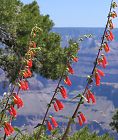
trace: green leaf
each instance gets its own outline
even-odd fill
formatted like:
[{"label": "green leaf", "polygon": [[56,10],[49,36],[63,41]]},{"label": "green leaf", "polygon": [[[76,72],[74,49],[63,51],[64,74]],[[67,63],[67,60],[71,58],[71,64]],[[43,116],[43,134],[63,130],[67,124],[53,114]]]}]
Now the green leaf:
[{"label": "green leaf", "polygon": [[14,126],[14,130],[22,135],[23,135],[22,132],[19,128],[15,127]]}]

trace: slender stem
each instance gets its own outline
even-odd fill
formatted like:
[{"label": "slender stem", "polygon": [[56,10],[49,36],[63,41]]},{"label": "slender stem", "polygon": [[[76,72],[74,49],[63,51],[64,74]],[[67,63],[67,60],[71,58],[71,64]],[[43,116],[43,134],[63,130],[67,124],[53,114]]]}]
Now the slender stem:
[{"label": "slender stem", "polygon": [[35,128],[39,127],[41,125],[40,129],[37,135],[37,139],[40,139],[40,137],[44,123],[45,123],[46,119],[48,113],[52,103],[55,97],[58,90],[58,89],[63,77],[65,69],[65,66],[62,73],[62,74],[55,89],[54,93],[51,99],[49,104],[48,105],[47,109],[42,122],[41,124],[36,124],[38,125],[33,128]]},{"label": "slender stem", "polygon": [[[9,97],[8,98],[6,102],[6,104],[4,108],[1,112],[2,114],[1,119],[0,121],[1,123],[4,115],[4,112],[6,109],[8,105],[9,99],[11,98],[9,98],[12,94],[15,88],[15,86],[14,86]],[[2,113],[2,112],[3,112],[3,113]]]},{"label": "slender stem", "polygon": [[[3,112],[0,122],[2,122],[3,117],[4,115],[4,111],[5,111],[7,107],[9,102],[10,96],[12,96],[13,91],[14,92],[16,86],[15,84],[11,92],[11,93],[6,102],[5,108],[0,112],[2,113]],[[30,35],[29,42],[31,42],[31,37],[32,39],[31,33]],[[20,89],[20,88],[19,86],[17,93],[18,96]],[[6,134],[5,132],[4,137],[3,139],[6,140]],[[21,64],[20,69],[21,70],[23,66],[23,64]],[[21,79],[19,80],[23,79],[20,77],[17,79],[15,80]],[[12,115],[11,118],[12,120]]]},{"label": "slender stem", "polygon": [[108,18],[105,29],[104,28],[104,32],[102,38],[101,45],[98,52],[95,63],[94,67],[92,71],[92,76],[97,65],[97,61],[101,51],[103,43],[104,43],[105,35],[105,34],[107,30],[110,17],[109,15],[110,15],[112,8],[112,6],[113,0],[111,2],[110,10],[109,11]]},{"label": "slender stem", "polygon": [[[76,108],[71,118],[70,118],[65,131],[63,135],[61,140],[66,140],[67,138],[67,136],[69,132],[70,128],[74,118],[76,118],[76,116],[77,114],[82,101],[83,97],[81,97],[79,103],[78,103]],[[105,35],[105,34],[107,30],[110,17],[109,15],[112,9],[112,4],[113,0],[111,2],[110,10],[109,11],[108,18],[105,29],[103,35],[100,48],[99,49],[98,53],[96,57],[94,66],[92,71],[91,76],[93,76],[95,69],[97,65],[98,58],[99,58],[103,43],[104,43]],[[91,80],[90,78],[87,83],[84,91],[82,95],[85,95],[87,89],[90,83],[90,79]]]},{"label": "slender stem", "polygon": [[[79,103],[78,103],[76,108],[71,118],[70,118],[65,131],[63,135],[61,140],[66,140],[67,138],[68,132],[69,134],[70,127],[72,123],[74,118],[76,118],[76,116],[78,112],[78,110],[81,104],[83,98],[81,96]],[[84,95],[87,89],[88,85],[88,83],[83,93],[83,95]]]},{"label": "slender stem", "polygon": [[19,134],[20,134],[24,135],[20,132],[26,131],[28,129],[24,129],[22,130],[15,135],[13,139],[14,140],[16,139]]},{"label": "slender stem", "polygon": [[[15,85],[11,93],[11,96],[14,91],[15,87]],[[18,96],[20,89],[20,88],[19,86],[17,93]],[[6,140],[6,132],[4,135],[4,140]],[[11,121],[13,117],[11,115]],[[6,108],[8,104],[7,102],[6,106]],[[8,97],[8,99],[9,99],[9,98]]]},{"label": "slender stem", "polygon": [[[1,119],[1,123],[4,115],[4,112],[6,109],[8,105],[9,99],[11,98],[8,97],[5,107],[2,111],[3,113]],[[10,96],[11,96],[15,88],[15,86],[14,86],[11,92]],[[6,140],[6,134],[5,132],[3,139]]]},{"label": "slender stem", "polygon": [[3,140],[6,140],[6,134],[4,134]]}]

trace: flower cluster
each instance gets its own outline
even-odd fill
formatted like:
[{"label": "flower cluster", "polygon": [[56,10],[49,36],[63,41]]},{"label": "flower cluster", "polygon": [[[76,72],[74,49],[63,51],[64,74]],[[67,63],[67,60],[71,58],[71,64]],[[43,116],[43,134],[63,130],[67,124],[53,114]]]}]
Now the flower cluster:
[{"label": "flower cluster", "polygon": [[[73,56],[69,55],[70,57],[65,67],[67,68],[65,68],[65,72],[63,72],[61,79],[62,81],[62,78],[64,82],[67,86],[71,86],[72,84],[72,83],[68,75],[69,74],[74,74],[74,71],[71,65],[72,62],[78,62],[78,58],[72,55]],[[54,109],[57,113],[59,110],[63,110],[64,109],[64,105],[60,100],[55,97],[57,95],[55,94],[54,95],[50,103],[50,105],[53,104]],[[66,99],[67,98],[68,98],[67,92],[65,87],[59,84],[56,89],[56,92],[54,93],[59,93],[61,94],[62,98]],[[47,125],[48,130],[51,130],[49,131],[53,130],[53,128],[51,124],[49,120],[48,122],[45,118],[45,121],[47,121]],[[51,117],[51,120],[53,119],[52,123],[54,124],[54,119],[55,118]],[[56,122],[56,125],[53,126],[57,126],[55,127],[54,128],[55,128],[58,126]],[[60,79],[59,81],[61,82]],[[64,80],[63,78],[64,76]]]},{"label": "flower cluster", "polygon": [[[67,89],[66,91],[66,86],[72,86],[72,84],[71,80],[69,76],[69,74],[73,75],[75,72],[73,68],[72,67],[72,63],[74,62],[78,62],[78,58],[77,56],[79,49],[80,48],[78,48],[80,42],[84,40],[82,39],[85,38],[91,38],[91,35],[87,35],[82,37],[78,40],[80,41],[78,44],[78,42],[74,42],[71,40],[70,39],[70,44],[67,51],[66,48],[64,52],[66,56],[66,57],[63,67],[62,71],[62,75],[60,77],[57,85],[54,91],[54,93],[46,110],[46,112],[42,121],[43,122],[38,124],[33,128],[38,128],[36,127],[40,126],[39,133],[37,134],[37,138],[40,138],[42,131],[43,127],[45,124],[46,122],[48,130],[50,131],[54,129],[55,128],[57,127],[55,127],[53,128],[50,121],[50,117],[48,117],[48,114],[51,106],[53,106],[53,107],[55,111],[56,112],[57,112],[64,109],[64,105],[62,101],[59,99],[58,99],[57,95],[61,95],[63,99],[64,99],[68,98]],[[61,84],[63,81],[63,85]],[[90,98],[92,98],[91,95]]]},{"label": "flower cluster", "polygon": [[[51,122],[50,121],[47,121],[47,126],[49,131],[53,130],[53,129],[58,127],[58,123],[56,121],[54,117],[50,116]],[[52,124],[51,123],[52,122]],[[53,126],[52,125],[53,124]],[[53,128],[54,127],[54,128]]]},{"label": "flower cluster", "polygon": [[[108,17],[108,22],[106,26],[105,31],[103,36],[101,45],[97,56],[93,71],[92,70],[92,75],[89,77],[87,85],[84,92],[83,93],[82,98],[86,98],[86,100],[89,104],[91,100],[93,102],[91,103],[96,103],[96,99],[90,88],[91,88],[91,85],[89,89],[89,85],[93,82],[93,79],[95,79],[95,82],[96,86],[100,86],[101,82],[101,77],[105,76],[104,72],[99,68],[97,67],[101,67],[106,68],[106,67],[108,64],[105,54],[101,53],[102,49],[103,50],[107,53],[110,52],[109,42],[113,41],[114,40],[114,36],[112,32],[112,31],[114,28],[114,26],[112,20],[113,18],[117,17],[117,15],[115,11],[112,11],[112,9],[117,7],[117,5],[114,1],[111,5],[111,10]],[[80,116],[79,114],[79,124],[81,125],[86,121],[82,121],[82,119],[80,119],[81,114]]]},{"label": "flower cluster", "polygon": [[[80,109],[80,105],[83,104],[85,99],[89,104],[91,100],[93,104],[96,103],[96,99],[92,91],[91,90],[92,84],[94,80],[96,85],[96,86],[100,86],[101,82],[101,77],[105,76],[104,72],[98,67],[102,67],[101,66],[105,69],[108,63],[105,54],[101,54],[102,49],[103,50],[107,53],[110,52],[109,42],[114,40],[114,36],[112,32],[113,28],[114,30],[114,25],[112,21],[113,19],[117,17],[117,15],[115,11],[112,9],[115,9],[117,6],[116,2],[111,1],[113,2],[111,2],[110,10],[108,16],[108,20],[105,29],[102,39],[101,45],[98,52],[97,56],[95,60],[94,66],[92,72],[90,76],[88,76],[87,80],[87,84],[83,93],[78,95],[79,96],[74,97],[73,99],[80,97],[79,103],[78,103],[76,108],[72,116],[69,121],[66,129],[63,136],[62,135],[62,140],[65,140],[67,137],[68,132],[73,119],[77,117],[78,119],[79,125],[82,126],[86,121],[86,119],[83,113],[77,111]],[[68,83],[69,83],[70,86],[70,82],[65,82]]]},{"label": "flower cluster", "polygon": [[[18,77],[15,82],[15,84],[11,87],[13,88],[9,94],[3,98],[3,101],[4,107],[1,113],[2,114],[0,119],[1,121],[0,125],[4,128],[5,135],[7,136],[11,135],[14,131],[14,129],[11,124],[12,120],[17,117],[17,110],[15,109],[18,109],[24,106],[24,104],[20,96],[19,95],[19,91],[22,90],[28,90],[29,88],[29,87],[28,83],[27,78],[30,78],[32,75],[31,69],[33,65],[33,58],[36,54],[36,43],[33,41],[32,41],[36,36],[36,30],[38,30],[38,27],[34,27],[31,34],[33,39],[31,40],[30,41],[27,52],[23,58],[21,58],[21,67],[19,72]],[[4,102],[5,99],[6,102]]]},{"label": "flower cluster", "polygon": [[[113,21],[112,23],[113,18],[116,18],[117,16],[116,12],[114,11],[110,11],[108,18],[108,23],[106,27],[105,33],[103,37],[103,40],[100,47],[101,51],[103,48],[106,53],[110,52],[110,48],[108,44],[110,44],[108,43],[114,40],[114,36],[112,32],[112,31],[114,28]],[[97,68],[95,68],[94,75],[97,87],[98,86],[100,85],[101,76],[105,76],[104,72],[101,70]],[[108,64],[105,54],[100,54],[102,55],[98,57],[97,62],[98,66],[103,66],[101,67],[106,68],[107,64]],[[112,9],[117,7],[117,5],[114,1],[111,6],[112,6]]]},{"label": "flower cluster", "polygon": [[84,125],[82,124],[86,122],[86,118],[82,112],[79,112],[78,118],[78,122],[80,126]]},{"label": "flower cluster", "polygon": [[4,125],[4,130],[6,135],[9,136],[14,132],[14,128],[12,127],[10,123],[5,122]]},{"label": "flower cluster", "polygon": [[[31,35],[33,39],[30,40],[27,51],[25,55],[21,60],[21,66],[18,77],[15,82],[9,95],[7,95],[3,101],[3,108],[0,115],[0,124],[4,129],[5,135],[7,136],[11,135],[14,131],[14,129],[11,124],[12,120],[17,117],[18,113],[17,114],[17,109],[22,108],[24,104],[20,96],[19,95],[19,91],[22,90],[24,91],[29,89],[29,84],[27,79],[31,77],[32,77],[32,73],[33,59],[36,54],[37,44],[34,38],[36,38],[37,34],[37,30],[38,28],[37,27],[32,29]],[[78,120],[79,125],[82,126],[87,120],[85,116],[82,112],[77,112],[80,107],[80,105],[84,103],[84,99],[88,103],[96,104],[96,99],[94,94],[91,88],[92,83],[95,82],[96,86],[100,86],[101,82],[101,77],[105,76],[104,72],[101,69],[101,67],[105,68],[108,64],[105,54],[101,53],[102,50],[106,51],[104,52],[106,53],[110,52],[109,42],[114,40],[114,36],[112,32],[114,28],[114,24],[113,24],[112,20],[117,17],[117,13],[114,10],[117,6],[116,2],[112,2],[109,14],[108,15],[108,20],[102,39],[101,45],[97,55],[93,70],[92,71],[91,75],[89,76],[87,80],[88,80],[87,84],[83,93],[78,95],[77,97],[81,98],[80,99],[76,109],[74,113],[70,119],[63,137],[62,140],[65,140],[65,135],[67,135],[68,130],[70,125],[71,125],[73,119],[77,118]],[[78,43],[73,43],[73,46],[75,46],[76,50],[76,54],[70,54],[73,49],[73,48],[67,53],[67,61],[65,62],[64,69],[58,83],[51,100],[48,106],[41,125],[40,132],[41,132],[42,127],[46,122],[48,130],[51,131],[58,127],[58,124],[53,116],[51,116],[47,117],[50,107],[53,106],[55,111],[57,112],[64,109],[64,105],[62,101],[57,97],[60,93],[63,99],[69,98],[65,87],[64,84],[67,86],[72,86],[72,83],[70,79],[69,74],[73,74],[75,73],[72,67],[72,63],[74,62],[78,62],[78,56],[77,58],[78,48]],[[63,86],[61,83],[63,80]]]}]

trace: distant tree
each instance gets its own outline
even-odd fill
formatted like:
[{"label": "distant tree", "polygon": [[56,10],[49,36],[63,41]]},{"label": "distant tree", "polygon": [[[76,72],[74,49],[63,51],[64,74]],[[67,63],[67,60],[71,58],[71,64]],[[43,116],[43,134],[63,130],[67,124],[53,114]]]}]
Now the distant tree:
[{"label": "distant tree", "polygon": [[[1,0],[0,3],[0,18],[1,16],[0,25],[1,29],[3,29],[6,34],[10,37],[9,42],[1,31],[0,29],[0,41],[2,42],[2,46],[4,46],[5,47],[0,47],[0,67],[6,72],[8,79],[9,77],[10,82],[14,82],[18,75],[18,72],[20,68],[20,63],[22,58],[26,52],[28,47],[28,45],[27,45],[30,40],[30,33],[33,27],[36,26],[42,29],[42,30],[38,35],[36,30],[36,38],[33,40],[36,42],[37,46],[42,48],[40,51],[38,50],[33,62],[33,66],[32,70],[37,73],[38,73],[44,77],[47,78],[55,80],[61,75],[63,66],[66,61],[69,49],[65,48],[62,48],[60,42],[61,42],[61,38],[59,34],[50,32],[54,24],[51,19],[50,21],[49,15],[42,15],[41,16],[39,7],[36,1],[34,1],[30,4],[24,4],[19,0]],[[73,51],[73,55],[77,49],[77,45],[74,45],[74,42],[70,40],[69,45]],[[11,39],[12,36],[12,41]]]},{"label": "distant tree", "polygon": [[110,125],[113,130],[116,130],[117,134],[118,132],[118,108],[112,118],[112,123],[111,121]]}]

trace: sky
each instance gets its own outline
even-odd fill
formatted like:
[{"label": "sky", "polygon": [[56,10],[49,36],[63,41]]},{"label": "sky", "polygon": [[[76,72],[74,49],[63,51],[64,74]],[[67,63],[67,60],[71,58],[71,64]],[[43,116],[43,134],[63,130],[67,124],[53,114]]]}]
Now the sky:
[{"label": "sky", "polygon": [[[108,13],[111,1],[112,0],[37,0],[38,3],[40,8],[41,14],[48,14],[55,24],[55,27],[104,27],[106,23]],[[114,20],[114,23],[115,27],[118,27],[118,18]],[[34,0],[21,0],[26,4],[31,2]],[[118,13],[118,8],[116,9],[117,13]],[[118,3],[118,0],[115,1]]]}]

